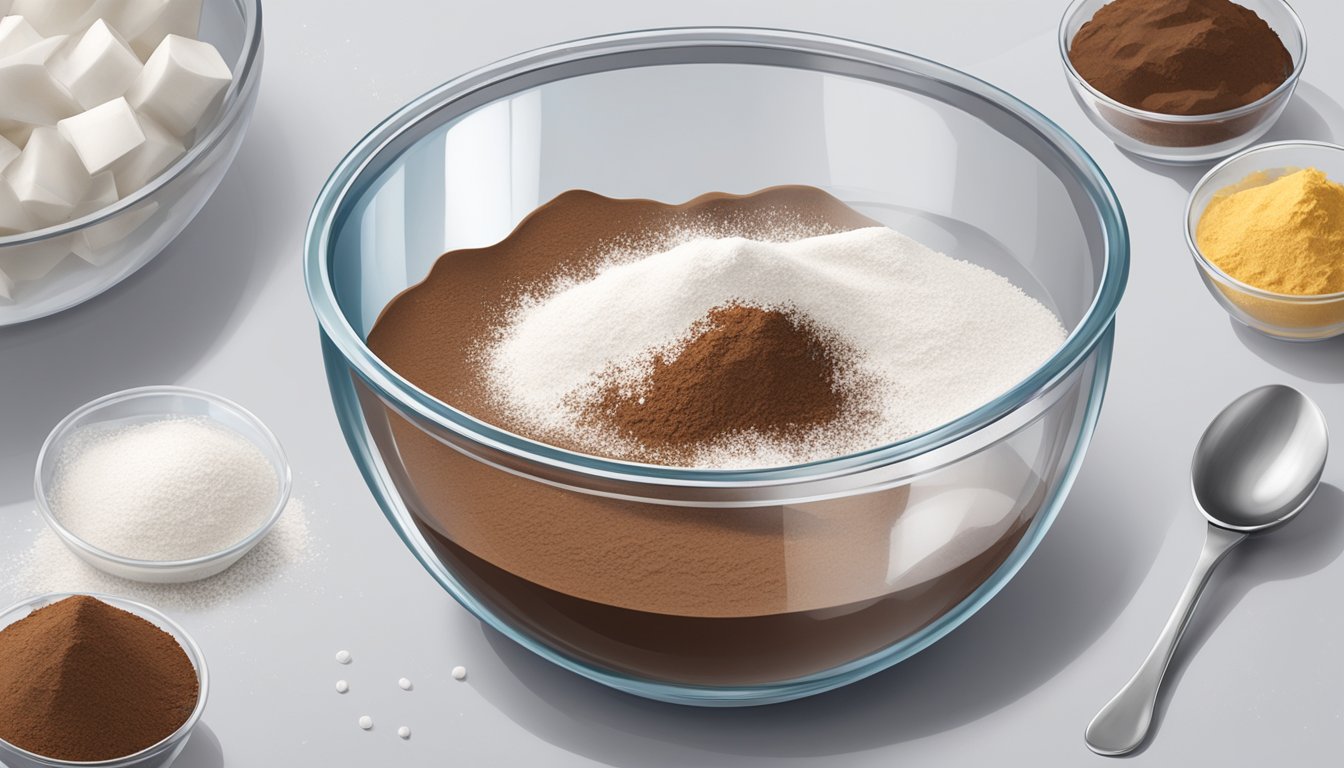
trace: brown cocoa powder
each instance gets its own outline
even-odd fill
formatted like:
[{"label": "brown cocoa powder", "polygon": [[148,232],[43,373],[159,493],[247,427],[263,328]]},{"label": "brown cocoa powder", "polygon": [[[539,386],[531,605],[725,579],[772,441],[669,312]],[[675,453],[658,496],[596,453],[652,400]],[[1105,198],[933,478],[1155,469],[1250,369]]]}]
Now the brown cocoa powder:
[{"label": "brown cocoa powder", "polygon": [[1122,104],[1146,111],[1177,115],[1206,115],[1234,109],[1255,102],[1282,84],[1293,71],[1293,59],[1276,33],[1254,12],[1229,0],[1115,0],[1099,9],[1077,32],[1070,44],[1069,58],[1079,75],[1096,89]]},{"label": "brown cocoa powder", "polygon": [[47,757],[72,761],[97,761],[127,756],[162,741],[185,723],[198,702],[199,682],[196,670],[174,637],[146,620],[89,596],[73,596],[40,609],[0,631],[0,738],[27,751]]},{"label": "brown cocoa powder", "polygon": [[672,353],[655,353],[646,376],[633,384],[615,381],[604,388],[595,402],[587,406],[585,415],[640,443],[651,454],[674,461],[689,455],[696,446],[744,434],[774,437],[802,436],[808,429],[831,424],[845,413],[849,392],[840,386],[839,371],[844,362],[838,359],[833,342],[824,338],[803,319],[781,310],[733,305],[713,309],[691,332],[691,339]]}]

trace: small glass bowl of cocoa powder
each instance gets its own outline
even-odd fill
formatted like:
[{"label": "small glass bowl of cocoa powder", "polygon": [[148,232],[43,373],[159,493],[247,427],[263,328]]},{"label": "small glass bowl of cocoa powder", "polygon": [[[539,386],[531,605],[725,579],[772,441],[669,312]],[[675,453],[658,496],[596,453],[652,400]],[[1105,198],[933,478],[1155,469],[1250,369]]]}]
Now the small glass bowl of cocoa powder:
[{"label": "small glass bowl of cocoa powder", "polygon": [[[1164,164],[1182,165],[1212,162],[1246,148],[1264,135],[1284,111],[1295,89],[1307,57],[1306,33],[1296,12],[1284,0],[1236,0],[1236,4],[1259,17],[1277,37],[1291,59],[1291,69],[1281,83],[1266,82],[1250,93],[1266,92],[1248,103],[1226,95],[1207,99],[1217,111],[1207,111],[1196,104],[1180,104],[1174,96],[1168,112],[1141,108],[1108,95],[1082,75],[1074,59],[1074,39],[1102,8],[1117,0],[1073,0],[1063,14],[1058,31],[1058,46],[1066,76],[1075,99],[1092,122],[1121,150]],[[1110,48],[1094,53],[1107,53],[1100,65],[1104,68],[1122,67],[1141,45],[1152,45],[1152,53],[1191,61],[1191,53],[1205,60],[1217,54],[1193,50],[1200,44],[1195,29],[1206,25],[1175,24],[1150,31],[1131,21],[1126,29],[1107,34]],[[1268,47],[1273,39],[1250,34],[1250,43],[1237,40],[1238,57],[1282,56],[1282,52],[1262,50],[1251,43]],[[1142,96],[1144,87],[1153,88],[1147,76],[1132,79],[1131,102]],[[1208,72],[1206,68],[1184,76],[1220,79],[1217,72]],[[1203,85],[1190,82],[1189,93],[1203,92]],[[1182,10],[1174,7],[1168,12],[1175,14]]]},{"label": "small glass bowl of cocoa powder", "polygon": [[170,734],[154,744],[124,756],[98,760],[70,760],[48,757],[21,748],[0,738],[0,764],[12,768],[91,768],[165,768],[173,763],[184,749],[205,708],[208,697],[209,677],[205,658],[200,648],[183,628],[163,614],[147,605],[120,597],[98,594],[53,593],[27,599],[0,612],[0,631],[28,617],[37,611],[72,597],[82,596],[90,597],[148,622],[169,635],[177,643],[195,670],[199,687],[195,704],[185,721]]}]

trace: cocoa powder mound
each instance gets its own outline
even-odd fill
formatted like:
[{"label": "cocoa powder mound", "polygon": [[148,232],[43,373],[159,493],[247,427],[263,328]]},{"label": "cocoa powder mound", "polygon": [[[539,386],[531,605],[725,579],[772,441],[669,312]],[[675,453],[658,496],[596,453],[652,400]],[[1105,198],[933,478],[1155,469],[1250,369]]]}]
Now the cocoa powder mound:
[{"label": "cocoa powder mound", "polygon": [[1099,9],[1078,31],[1070,44],[1069,57],[1078,74],[1096,89],[1123,104],[1146,111],[1177,115],[1205,115],[1233,109],[1255,102],[1282,84],[1292,72],[1294,60],[1276,33],[1254,12],[1229,0],[1115,0]]},{"label": "cocoa powder mound", "polygon": [[127,756],[158,743],[178,729],[195,709],[200,685],[195,669],[175,638],[144,619],[88,596],[74,596],[40,609],[0,631],[0,738],[31,753],[67,761],[97,761]]},{"label": "cocoa powder mound", "polygon": [[606,386],[585,414],[637,442],[654,455],[665,458],[683,455],[694,447],[718,439],[750,434],[774,437],[801,435],[809,428],[829,424],[842,416],[848,397],[838,384],[840,362],[832,346],[802,319],[781,310],[731,305],[714,309],[692,330],[690,339],[674,353],[656,353],[646,376],[632,385],[614,382]]}]

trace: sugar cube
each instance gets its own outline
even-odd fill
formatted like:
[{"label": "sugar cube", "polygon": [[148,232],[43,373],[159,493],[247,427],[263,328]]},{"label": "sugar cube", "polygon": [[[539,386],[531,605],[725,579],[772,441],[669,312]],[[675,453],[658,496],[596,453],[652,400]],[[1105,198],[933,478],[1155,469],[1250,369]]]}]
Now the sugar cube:
[{"label": "sugar cube", "polygon": [[19,156],[21,150],[18,146],[0,134],[0,173],[15,159]]},{"label": "sugar cube", "polygon": [[143,59],[147,59],[168,35],[177,35],[194,39],[198,36],[203,0],[113,0],[108,0],[114,6],[105,11],[105,17],[129,42],[133,50]]},{"label": "sugar cube", "polygon": [[103,209],[117,202],[119,197],[114,176],[111,171],[105,171],[93,175],[90,186],[86,192],[83,199],[75,206],[70,215],[70,219],[77,219]]},{"label": "sugar cube", "polygon": [[124,95],[141,71],[141,62],[121,36],[99,18],[68,51],[54,59],[50,67],[52,75],[65,87],[83,109],[90,109]]},{"label": "sugar cube", "polygon": [[18,196],[5,178],[0,177],[0,236],[5,236],[22,233],[33,229],[33,222]]},{"label": "sugar cube", "polygon": [[48,62],[67,40],[64,35],[45,39],[19,52],[0,59],[0,95],[0,120],[38,125],[50,125],[79,111],[78,105],[65,89],[51,75],[47,67]]},{"label": "sugar cube", "polygon": [[40,42],[43,38],[23,16],[4,16],[0,21],[0,59],[20,52]]},{"label": "sugar cube", "polygon": [[74,149],[55,128],[37,127],[20,155],[6,170],[5,174],[18,197],[37,226],[44,227],[63,221],[83,197],[93,181]]},{"label": "sugar cube", "polygon": [[114,217],[86,228],[77,233],[71,242],[71,250],[78,257],[95,266],[103,266],[128,250],[120,245],[147,223],[159,208],[159,203],[154,200],[145,200],[133,208],[125,210]]},{"label": "sugar cube", "polygon": [[96,6],[103,4],[108,0],[14,0],[9,13],[25,17],[38,32],[46,36],[76,33],[87,27],[97,16],[98,10]]},{"label": "sugar cube", "polygon": [[67,234],[17,246],[11,246],[0,251],[0,269],[15,281],[28,281],[42,279],[71,254],[71,238]]},{"label": "sugar cube", "polygon": [[124,98],[119,97],[74,116],[60,121],[56,125],[61,135],[75,150],[89,174],[98,174],[145,143],[146,137],[135,113]]},{"label": "sugar cube", "polygon": [[207,111],[232,80],[232,72],[216,49],[210,44],[175,35],[168,35],[150,57],[126,96],[129,103],[139,112],[157,121],[178,138],[187,136],[198,124]]},{"label": "sugar cube", "polygon": [[0,119],[0,135],[17,147],[22,148],[27,142],[33,128],[31,124]]},{"label": "sugar cube", "polygon": [[155,178],[185,152],[185,148],[179,140],[153,119],[141,114],[138,119],[146,140],[139,147],[114,163],[111,168],[115,176],[119,193],[124,197],[135,192]]}]

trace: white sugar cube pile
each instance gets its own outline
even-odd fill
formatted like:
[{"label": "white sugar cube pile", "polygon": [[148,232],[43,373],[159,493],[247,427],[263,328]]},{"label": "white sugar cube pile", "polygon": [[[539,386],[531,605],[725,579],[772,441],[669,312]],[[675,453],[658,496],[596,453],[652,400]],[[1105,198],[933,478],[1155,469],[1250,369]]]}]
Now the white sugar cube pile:
[{"label": "white sugar cube pile", "polygon": [[[213,46],[197,39],[203,0],[0,0],[0,238],[52,226],[93,213],[139,190],[163,172],[185,153],[232,81],[232,70]],[[100,264],[116,241],[103,232],[74,237],[53,256],[51,246],[20,254],[0,248],[0,299],[12,298],[16,283],[43,277],[71,252],[91,263]]]}]

